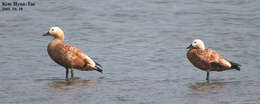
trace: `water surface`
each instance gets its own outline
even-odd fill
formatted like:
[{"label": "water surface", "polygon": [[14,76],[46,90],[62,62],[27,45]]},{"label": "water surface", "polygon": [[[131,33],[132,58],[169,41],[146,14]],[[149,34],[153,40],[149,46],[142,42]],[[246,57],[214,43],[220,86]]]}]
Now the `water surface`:
[{"label": "water surface", "polygon": [[[4,103],[33,104],[37,103],[44,104],[83,104],[87,103],[92,104],[179,104],[229,104],[256,103],[260,103],[260,76],[260,52],[259,48],[260,36],[260,9],[258,0],[131,0],[127,1],[119,0],[109,0],[105,1],[93,0],[56,1],[44,0],[40,1],[34,0],[36,6],[30,7],[24,7],[24,11],[0,11],[0,67],[1,71],[0,76],[0,103]],[[65,31],[65,42],[73,45],[89,55],[104,66],[104,75],[97,72],[90,72],[74,71],[76,78],[69,81],[65,81],[65,69],[52,61],[48,56],[46,49],[48,44],[52,38],[41,36],[46,32],[50,26],[59,26]],[[210,77],[211,83],[205,81],[206,73],[193,67],[186,58],[186,48],[194,38],[200,38],[205,42],[207,47],[214,49],[225,57],[242,65],[241,71],[212,72]]]}]

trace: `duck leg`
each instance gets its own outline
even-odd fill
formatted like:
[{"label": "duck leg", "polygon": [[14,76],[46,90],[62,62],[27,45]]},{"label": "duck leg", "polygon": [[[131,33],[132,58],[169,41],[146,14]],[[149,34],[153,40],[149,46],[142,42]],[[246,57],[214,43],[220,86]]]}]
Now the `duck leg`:
[{"label": "duck leg", "polygon": [[69,70],[70,69],[66,68],[66,79],[68,79],[68,76]]},{"label": "duck leg", "polygon": [[74,74],[73,73],[73,69],[71,69],[71,78],[73,78]]},{"label": "duck leg", "polygon": [[209,72],[207,72],[206,80],[209,81]]}]

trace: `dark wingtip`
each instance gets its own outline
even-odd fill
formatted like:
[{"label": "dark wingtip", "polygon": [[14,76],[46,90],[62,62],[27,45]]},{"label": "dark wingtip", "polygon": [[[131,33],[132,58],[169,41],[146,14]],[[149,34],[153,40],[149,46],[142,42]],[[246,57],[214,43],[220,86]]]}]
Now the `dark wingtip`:
[{"label": "dark wingtip", "polygon": [[240,71],[240,67],[241,65],[237,63],[231,62],[230,60],[231,66],[232,69],[236,69],[236,70]]},{"label": "dark wingtip", "polygon": [[102,68],[103,68],[101,64],[100,64],[94,60],[93,60],[97,66],[98,66]]},{"label": "dark wingtip", "polygon": [[96,66],[96,71],[97,71],[101,73],[103,73],[103,70],[101,68],[97,67]]},{"label": "dark wingtip", "polygon": [[235,69],[239,71],[240,71],[240,67],[235,65],[230,68]]}]

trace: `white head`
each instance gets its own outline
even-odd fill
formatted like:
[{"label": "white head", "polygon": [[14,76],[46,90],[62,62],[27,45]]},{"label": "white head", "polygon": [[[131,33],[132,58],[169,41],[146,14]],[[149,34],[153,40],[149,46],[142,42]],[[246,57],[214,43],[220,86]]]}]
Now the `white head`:
[{"label": "white head", "polygon": [[204,42],[202,40],[198,39],[194,39],[189,47],[187,47],[187,49],[192,48],[200,49],[204,50],[205,48]]},{"label": "white head", "polygon": [[56,39],[64,40],[64,32],[58,27],[51,27],[48,32],[43,35],[44,36],[52,36]]}]

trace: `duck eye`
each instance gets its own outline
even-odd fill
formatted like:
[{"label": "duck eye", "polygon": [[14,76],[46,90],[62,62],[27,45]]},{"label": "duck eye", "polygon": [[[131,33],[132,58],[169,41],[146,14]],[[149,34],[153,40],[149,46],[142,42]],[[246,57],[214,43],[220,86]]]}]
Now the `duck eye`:
[{"label": "duck eye", "polygon": [[196,44],[198,42],[195,41],[194,43]]},{"label": "duck eye", "polygon": [[51,31],[54,31],[54,29],[51,29]]}]

